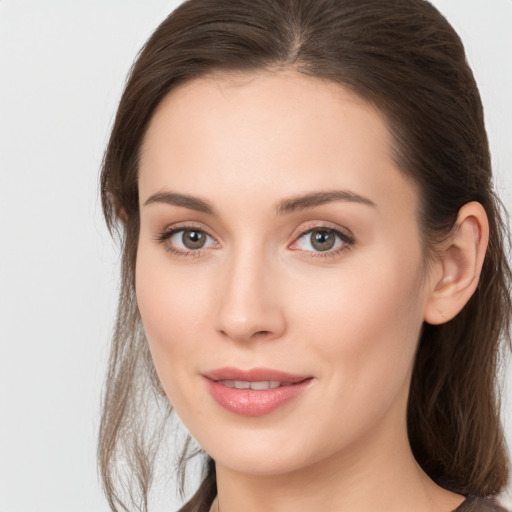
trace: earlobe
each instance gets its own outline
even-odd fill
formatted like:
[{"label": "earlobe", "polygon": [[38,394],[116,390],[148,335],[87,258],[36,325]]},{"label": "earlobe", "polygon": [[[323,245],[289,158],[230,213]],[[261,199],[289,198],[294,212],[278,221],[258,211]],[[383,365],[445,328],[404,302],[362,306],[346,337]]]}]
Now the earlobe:
[{"label": "earlobe", "polygon": [[486,212],[480,203],[472,202],[463,206],[459,212],[456,223],[450,236],[440,249],[440,255],[435,264],[437,272],[432,272],[433,279],[430,294],[426,306],[424,318],[426,322],[434,325],[444,323],[455,317],[462,309],[473,294],[477,287],[486,252],[489,236],[489,227]]}]

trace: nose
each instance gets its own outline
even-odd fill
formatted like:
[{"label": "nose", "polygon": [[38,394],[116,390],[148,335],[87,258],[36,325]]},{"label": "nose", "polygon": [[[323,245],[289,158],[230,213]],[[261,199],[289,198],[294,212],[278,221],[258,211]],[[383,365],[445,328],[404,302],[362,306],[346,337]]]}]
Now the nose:
[{"label": "nose", "polygon": [[225,267],[219,276],[220,282],[218,299],[217,329],[223,336],[241,342],[262,339],[273,340],[283,335],[286,329],[286,319],[284,313],[284,307],[285,298],[281,295],[277,278],[278,270],[262,257],[255,254],[248,255],[247,252],[232,257],[225,263]]}]

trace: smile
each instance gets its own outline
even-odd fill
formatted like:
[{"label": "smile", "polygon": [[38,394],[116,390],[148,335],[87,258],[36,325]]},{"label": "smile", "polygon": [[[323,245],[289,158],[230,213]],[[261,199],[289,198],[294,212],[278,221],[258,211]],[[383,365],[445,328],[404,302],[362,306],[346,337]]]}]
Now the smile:
[{"label": "smile", "polygon": [[222,380],[220,381],[216,381],[220,384],[227,387],[242,390],[246,389],[259,390],[274,389],[286,384],[276,381],[258,381],[254,382],[246,381]]},{"label": "smile", "polygon": [[293,375],[279,371],[266,369],[255,369],[247,371],[231,368],[225,368],[209,372],[204,375],[208,391],[214,400],[227,411],[243,416],[261,416],[272,412],[299,396],[309,388],[314,380],[312,377]]}]

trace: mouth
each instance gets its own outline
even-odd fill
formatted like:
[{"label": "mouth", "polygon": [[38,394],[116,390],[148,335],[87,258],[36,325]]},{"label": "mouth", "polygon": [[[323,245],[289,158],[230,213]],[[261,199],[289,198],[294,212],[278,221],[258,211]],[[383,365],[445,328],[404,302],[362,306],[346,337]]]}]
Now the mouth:
[{"label": "mouth", "polygon": [[231,388],[242,390],[247,389],[258,390],[275,389],[282,386],[291,384],[275,381],[255,381],[253,382],[249,381],[227,380],[219,380],[218,383],[224,386]]},{"label": "mouth", "polygon": [[261,368],[242,370],[234,368],[222,368],[208,372],[204,375],[209,393],[216,402],[227,411],[244,416],[261,416],[270,413],[303,394],[315,380],[312,376],[295,375],[276,370]]}]

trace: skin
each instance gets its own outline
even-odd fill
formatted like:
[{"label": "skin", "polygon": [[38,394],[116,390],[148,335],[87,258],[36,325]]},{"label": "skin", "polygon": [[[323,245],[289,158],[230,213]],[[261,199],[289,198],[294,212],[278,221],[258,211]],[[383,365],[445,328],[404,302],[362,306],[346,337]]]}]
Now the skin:
[{"label": "skin", "polygon": [[[458,312],[476,285],[486,243],[485,216],[477,204],[470,204],[460,215],[460,230],[441,252],[445,255],[427,269],[417,220],[418,192],[394,164],[387,125],[377,111],[342,87],[288,70],[241,76],[216,75],[186,83],[170,93],[159,106],[149,126],[141,151],[139,183],[141,223],[136,272],[137,301],[159,379],[175,410],[196,440],[215,459],[221,512],[251,511],[385,511],[447,512],[456,508],[464,498],[436,486],[414,461],[406,434],[406,405],[415,351],[424,320],[439,324]],[[304,394],[267,415],[246,418],[225,410],[209,395],[203,373],[226,365],[245,369],[266,367],[315,378]],[[368,201],[335,200],[278,214],[275,205],[304,195],[335,190],[354,193]],[[313,229],[338,229],[350,242],[336,238],[335,250],[317,251],[305,231]],[[183,252],[182,232],[161,241],[162,233],[188,226],[208,235],[205,247]],[[214,211],[198,211],[189,204],[170,204],[157,195],[170,192],[200,198]]]}]

